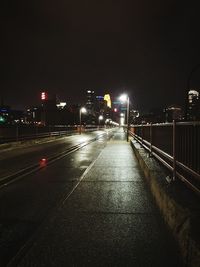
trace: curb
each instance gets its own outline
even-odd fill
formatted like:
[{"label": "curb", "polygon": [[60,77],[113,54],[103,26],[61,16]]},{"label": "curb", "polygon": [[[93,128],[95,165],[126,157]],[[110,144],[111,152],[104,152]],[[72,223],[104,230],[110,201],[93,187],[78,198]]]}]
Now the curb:
[{"label": "curb", "polygon": [[145,177],[150,187],[151,192],[163,216],[165,221],[173,233],[173,234],[178,242],[180,248],[180,252],[182,256],[185,266],[196,267],[200,266],[200,232],[199,228],[200,222],[200,212],[199,205],[199,201],[181,182],[177,181],[170,183],[166,181],[167,174],[164,168],[160,166],[158,162],[154,158],[150,158],[147,152],[135,141],[131,139],[130,143],[142,169],[145,175]]}]

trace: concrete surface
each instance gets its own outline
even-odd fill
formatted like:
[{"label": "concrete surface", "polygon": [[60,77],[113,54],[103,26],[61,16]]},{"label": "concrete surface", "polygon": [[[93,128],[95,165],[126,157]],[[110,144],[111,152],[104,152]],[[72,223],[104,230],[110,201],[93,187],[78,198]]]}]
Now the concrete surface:
[{"label": "concrete surface", "polygon": [[97,159],[91,165],[81,178],[78,186],[72,190],[63,203],[63,205],[52,216],[50,220],[45,222],[36,235],[34,239],[27,244],[27,248],[22,251],[10,266],[57,266],[146,266],[183,266],[181,261],[177,244],[168,228],[164,222],[151,194],[135,156],[129,143],[127,143],[125,134],[120,130],[109,142]]},{"label": "concrete surface", "polygon": [[178,179],[171,183],[167,182],[166,177],[172,175],[172,174],[161,166],[153,157],[149,157],[149,153],[143,148],[137,142],[132,139],[131,144],[140,165],[144,173],[150,189],[158,206],[160,210],[163,215],[165,221],[169,226],[172,231],[175,238],[178,241],[182,256],[185,266],[199,267],[200,265],[200,213],[199,198],[180,181]]}]

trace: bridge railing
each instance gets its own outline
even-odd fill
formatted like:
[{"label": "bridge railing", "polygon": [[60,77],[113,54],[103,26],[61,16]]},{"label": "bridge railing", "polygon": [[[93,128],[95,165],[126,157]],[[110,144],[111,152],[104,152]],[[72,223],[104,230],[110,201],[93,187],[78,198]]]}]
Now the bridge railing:
[{"label": "bridge railing", "polygon": [[184,182],[185,184],[200,195],[200,122],[174,122],[172,123],[151,124],[141,125],[131,125],[130,130],[130,134],[148,151],[150,156],[154,156],[156,158],[166,167],[171,171],[173,180],[177,178]]},{"label": "bridge railing", "polygon": [[[5,126],[1,125],[0,130],[0,144],[11,142],[20,141],[43,138],[48,137],[59,136],[75,134],[79,134],[79,130],[80,126],[79,125],[57,126],[48,126],[26,125],[11,125],[9,126],[5,125]],[[99,129],[98,125],[87,125],[82,127],[82,131],[85,132],[93,131]]]}]

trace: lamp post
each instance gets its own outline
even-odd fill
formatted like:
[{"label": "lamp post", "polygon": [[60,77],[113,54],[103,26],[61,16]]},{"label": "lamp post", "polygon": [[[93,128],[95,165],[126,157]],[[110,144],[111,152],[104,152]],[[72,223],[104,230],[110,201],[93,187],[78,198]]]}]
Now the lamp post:
[{"label": "lamp post", "polygon": [[81,126],[82,122],[82,113],[86,113],[87,111],[85,107],[81,107],[79,111],[79,117],[80,129],[79,134],[81,134],[82,130],[82,124]]},{"label": "lamp post", "polygon": [[119,98],[122,102],[126,102],[127,104],[127,131],[126,135],[127,139],[127,143],[129,140],[129,117],[130,111],[129,113],[130,106],[129,108],[130,105],[129,96],[125,94],[121,95]]},{"label": "lamp post", "polygon": [[99,129],[100,127],[100,121],[103,120],[103,116],[101,115],[99,115],[98,119],[99,125]]}]

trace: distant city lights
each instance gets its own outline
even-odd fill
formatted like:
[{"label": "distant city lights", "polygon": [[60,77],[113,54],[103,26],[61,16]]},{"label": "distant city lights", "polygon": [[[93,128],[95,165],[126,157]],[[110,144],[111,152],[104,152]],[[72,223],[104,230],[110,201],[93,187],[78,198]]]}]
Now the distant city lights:
[{"label": "distant city lights", "polygon": [[110,109],[111,107],[111,99],[109,94],[105,94],[104,99],[107,103],[107,105]]},{"label": "distant city lights", "polygon": [[47,100],[47,93],[46,92],[42,92],[41,95],[41,100]]},{"label": "distant city lights", "polygon": [[61,102],[57,104],[56,105],[58,109],[62,109],[67,105],[66,102]]}]

